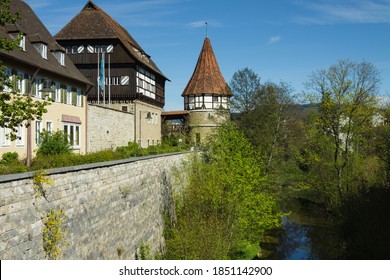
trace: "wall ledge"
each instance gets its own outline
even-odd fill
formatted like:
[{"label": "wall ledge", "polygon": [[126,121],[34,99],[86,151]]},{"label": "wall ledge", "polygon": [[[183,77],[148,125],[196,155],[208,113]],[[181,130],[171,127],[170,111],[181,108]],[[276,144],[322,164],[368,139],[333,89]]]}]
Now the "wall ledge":
[{"label": "wall ledge", "polygon": [[[192,153],[191,150],[187,152],[180,152],[163,154],[153,155],[138,157],[133,157],[125,159],[112,161],[94,163],[81,165],[63,167],[50,169],[46,169],[47,174],[50,175],[69,173],[73,172],[77,172],[85,170],[89,170],[114,166],[131,163],[153,159]],[[5,175],[0,175],[0,183],[5,183],[9,182],[22,180],[29,179],[33,178],[36,171],[31,171],[29,172],[20,173]]]}]

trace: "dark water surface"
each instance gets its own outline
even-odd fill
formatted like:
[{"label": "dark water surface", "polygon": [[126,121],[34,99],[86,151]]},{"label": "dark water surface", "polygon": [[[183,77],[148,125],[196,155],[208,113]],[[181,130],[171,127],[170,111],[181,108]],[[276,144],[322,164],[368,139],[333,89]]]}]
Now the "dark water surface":
[{"label": "dark water surface", "polygon": [[320,260],[355,259],[370,260],[374,259],[381,260],[390,260],[390,190],[382,189],[378,189],[368,192],[362,197],[347,203],[343,222],[332,219],[330,215],[318,205],[306,201],[294,200],[289,203],[287,211],[291,211],[290,215],[283,218],[283,224],[282,228],[272,231],[269,234],[261,244],[262,249],[262,259],[281,260]]},{"label": "dark water surface", "polygon": [[280,229],[275,230],[269,233],[270,238],[266,238],[261,247],[266,250],[264,253],[264,259],[295,260],[305,260],[311,259],[315,260],[324,259],[340,259],[340,248],[342,243],[338,226],[328,217],[327,213],[316,205],[310,204],[305,204],[299,201],[292,201],[290,207],[291,214],[282,219],[283,227]]}]

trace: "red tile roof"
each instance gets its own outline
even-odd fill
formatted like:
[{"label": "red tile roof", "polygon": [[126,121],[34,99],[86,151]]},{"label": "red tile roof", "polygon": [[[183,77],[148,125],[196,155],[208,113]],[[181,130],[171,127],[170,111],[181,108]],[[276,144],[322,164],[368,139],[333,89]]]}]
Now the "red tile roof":
[{"label": "red tile roof", "polygon": [[195,69],[191,78],[183,92],[182,95],[183,96],[202,94],[207,94],[224,95],[231,96],[233,95],[226,82],[221,72],[217,61],[209,38],[207,36],[204,41],[203,46],[198,59]]}]

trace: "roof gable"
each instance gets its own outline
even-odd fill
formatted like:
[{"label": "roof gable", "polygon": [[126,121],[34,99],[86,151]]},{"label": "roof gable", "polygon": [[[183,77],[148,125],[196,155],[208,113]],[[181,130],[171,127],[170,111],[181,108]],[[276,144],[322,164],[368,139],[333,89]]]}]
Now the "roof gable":
[{"label": "roof gable", "polygon": [[55,35],[55,38],[60,41],[69,40],[79,40],[112,39],[118,39],[128,52],[133,56],[135,60],[167,79],[150,57],[134,39],[123,26],[122,26],[99,7],[91,1],[88,1],[82,10],[62,29]]},{"label": "roof gable", "polygon": [[194,71],[191,78],[183,92],[182,96],[203,94],[207,94],[224,95],[231,96],[232,94],[221,72],[217,61],[209,38],[207,36],[204,41],[203,46],[201,51]]}]

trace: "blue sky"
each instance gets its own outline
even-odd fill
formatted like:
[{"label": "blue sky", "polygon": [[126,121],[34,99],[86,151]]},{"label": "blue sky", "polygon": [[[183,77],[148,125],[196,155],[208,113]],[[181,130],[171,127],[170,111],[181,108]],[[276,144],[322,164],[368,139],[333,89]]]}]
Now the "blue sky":
[{"label": "blue sky", "polygon": [[[192,74],[206,33],[205,21],[208,23],[208,34],[224,77],[228,83],[235,71],[248,67],[260,75],[262,82],[268,81],[289,83],[296,93],[300,93],[311,72],[335,64],[341,59],[348,59],[359,62],[365,60],[374,64],[381,73],[382,82],[379,95],[390,97],[390,0],[233,0],[95,0],[94,2],[127,29],[134,38],[152,58],[167,77],[172,81],[166,84],[166,111],[183,109],[183,101],[181,94]],[[88,1],[72,0],[25,0],[34,10],[49,30],[54,35],[82,9]]]}]

